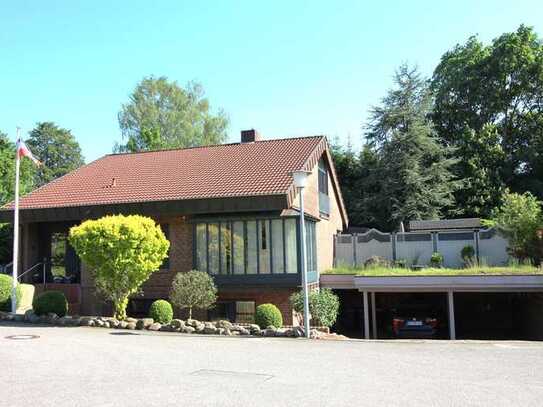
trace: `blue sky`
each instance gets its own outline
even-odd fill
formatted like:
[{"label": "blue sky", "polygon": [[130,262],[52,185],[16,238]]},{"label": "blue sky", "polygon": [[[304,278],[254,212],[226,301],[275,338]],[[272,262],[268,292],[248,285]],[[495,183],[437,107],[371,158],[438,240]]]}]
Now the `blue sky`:
[{"label": "blue sky", "polygon": [[486,42],[507,31],[513,31],[522,23],[532,26],[543,37],[543,6],[540,1],[456,0],[443,5],[436,1],[341,2],[323,1],[298,2],[156,1],[13,1],[0,3],[0,129],[14,138],[17,124],[27,133],[37,121],[52,121],[72,131],[80,143],[87,162],[111,152],[114,142],[121,139],[116,114],[138,81],[146,75],[164,75],[183,84],[190,80],[202,82],[213,108],[222,107],[230,117],[229,140],[238,142],[240,129],[256,128],[267,138],[323,134],[346,141],[349,136],[356,148],[362,144],[361,127],[370,106],[377,103],[391,85],[393,70],[403,62],[416,63],[425,74],[430,74],[444,52],[475,33]]}]

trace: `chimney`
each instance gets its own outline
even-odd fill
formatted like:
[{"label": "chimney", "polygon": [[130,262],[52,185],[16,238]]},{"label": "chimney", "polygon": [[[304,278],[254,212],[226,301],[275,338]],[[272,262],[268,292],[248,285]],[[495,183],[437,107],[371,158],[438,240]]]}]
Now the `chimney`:
[{"label": "chimney", "polygon": [[261,139],[261,137],[257,130],[251,129],[249,130],[242,130],[241,133],[241,143],[248,143],[258,141],[262,140]]}]

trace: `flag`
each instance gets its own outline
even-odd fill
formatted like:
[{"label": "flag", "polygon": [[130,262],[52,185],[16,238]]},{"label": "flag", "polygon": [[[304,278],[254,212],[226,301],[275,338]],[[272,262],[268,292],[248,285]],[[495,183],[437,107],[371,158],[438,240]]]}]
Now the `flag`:
[{"label": "flag", "polygon": [[17,153],[19,158],[23,157],[27,157],[33,161],[37,166],[41,166],[42,164],[32,153],[28,147],[26,145],[21,139],[18,139],[17,144]]}]

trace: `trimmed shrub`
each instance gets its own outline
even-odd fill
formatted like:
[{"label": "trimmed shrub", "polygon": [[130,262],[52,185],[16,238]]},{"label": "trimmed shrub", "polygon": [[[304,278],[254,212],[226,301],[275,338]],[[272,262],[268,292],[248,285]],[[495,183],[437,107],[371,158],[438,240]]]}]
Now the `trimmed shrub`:
[{"label": "trimmed shrub", "polygon": [[257,307],[255,311],[255,323],[260,326],[261,329],[264,329],[271,325],[277,328],[282,327],[283,323],[282,315],[279,309],[273,304],[267,303],[269,304],[262,304]]},{"label": "trimmed shrub", "polygon": [[70,229],[69,241],[82,261],[86,264],[93,278],[97,290],[104,298],[113,302],[114,312],[114,317],[120,320],[126,319],[126,309],[130,296],[136,293],[144,282],[148,280],[152,273],[158,270],[167,255],[170,244],[159,226],[150,218],[137,215],[114,215],[106,216],[96,220],[88,220]]},{"label": "trimmed shrub", "polygon": [[[322,289],[318,291],[313,291],[309,293],[309,305],[311,316],[315,319],[314,324],[319,324],[328,327],[332,326],[336,321],[339,310],[340,302],[338,296],[329,289]],[[299,313],[303,313],[303,291],[299,291],[291,295],[290,300],[292,306],[295,311]]]},{"label": "trimmed shrub", "polygon": [[33,302],[33,310],[36,315],[45,315],[49,313],[55,313],[57,316],[62,317],[66,315],[68,311],[68,302],[63,292],[57,291],[46,291],[35,298]]},{"label": "trimmed shrub", "polygon": [[206,310],[211,308],[215,305],[217,298],[217,289],[213,279],[208,273],[195,270],[187,272],[180,272],[176,274],[172,283],[172,288],[170,294],[170,301],[177,307],[181,309],[188,309],[189,319],[192,319],[192,310],[197,309]]},{"label": "trimmed shrub", "polygon": [[[11,312],[11,304],[12,282],[12,277],[8,276],[9,275],[0,274],[0,311]],[[21,285],[19,284],[17,288],[16,294],[17,298],[17,305],[19,305],[22,296]]]},{"label": "trimmed shrub", "polygon": [[438,252],[434,252],[431,257],[430,262],[431,266],[434,267],[440,267],[443,265],[444,259],[444,258],[442,254]]},{"label": "trimmed shrub", "polygon": [[166,324],[170,323],[173,318],[173,309],[171,304],[168,301],[160,299],[162,300],[157,300],[152,303],[149,312],[149,317],[153,319],[154,321],[162,324]]}]

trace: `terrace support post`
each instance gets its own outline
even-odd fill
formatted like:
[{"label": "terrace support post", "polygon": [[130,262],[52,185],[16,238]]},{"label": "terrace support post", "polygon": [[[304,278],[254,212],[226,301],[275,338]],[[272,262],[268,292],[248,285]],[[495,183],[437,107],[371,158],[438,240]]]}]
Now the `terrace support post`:
[{"label": "terrace support post", "polygon": [[357,242],[357,234],[355,233],[353,234],[352,234],[353,252],[353,267],[357,267],[357,246],[356,248]]},{"label": "terrace support post", "polygon": [[363,291],[363,302],[364,322],[364,338],[366,339],[370,339],[369,324],[369,308],[368,293],[367,291]]},{"label": "terrace support post", "polygon": [[373,339],[377,339],[377,329],[376,310],[376,302],[375,298],[376,298],[375,292],[371,292],[372,315],[372,325]]},{"label": "terrace support post", "polygon": [[447,292],[448,296],[448,301],[449,331],[451,341],[456,339],[455,323],[454,304],[454,294],[452,290],[451,290]]}]

